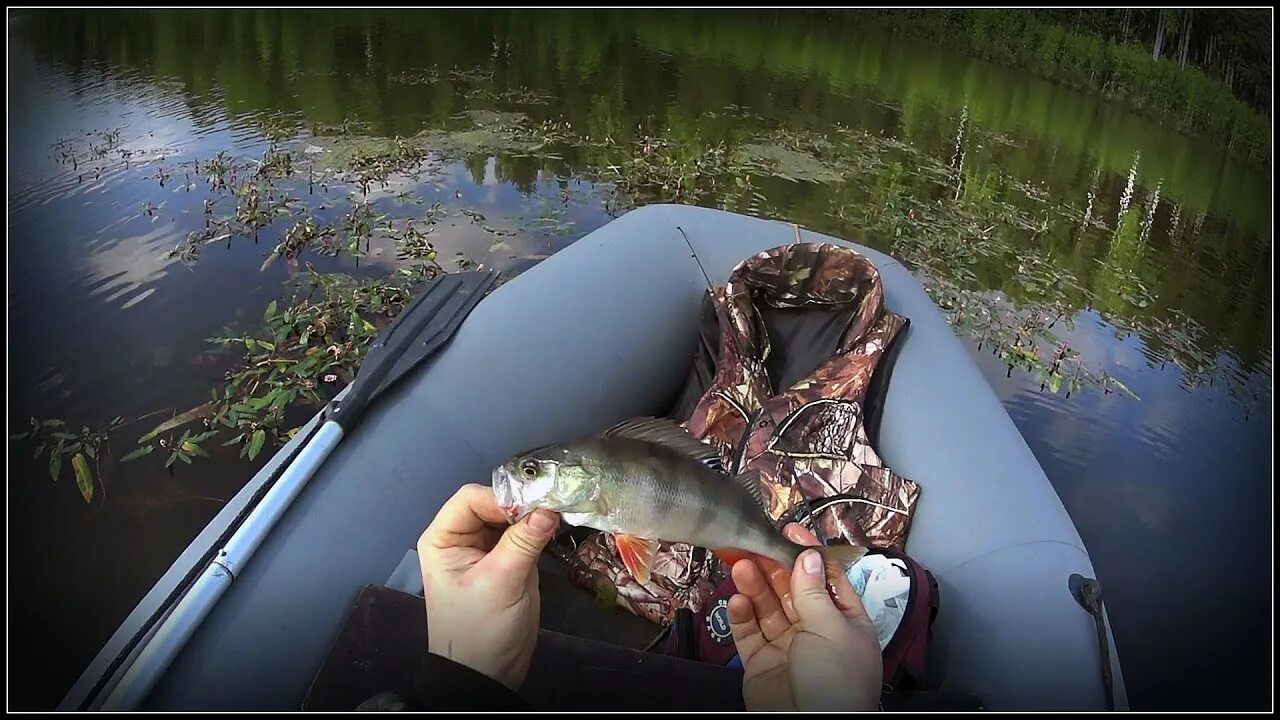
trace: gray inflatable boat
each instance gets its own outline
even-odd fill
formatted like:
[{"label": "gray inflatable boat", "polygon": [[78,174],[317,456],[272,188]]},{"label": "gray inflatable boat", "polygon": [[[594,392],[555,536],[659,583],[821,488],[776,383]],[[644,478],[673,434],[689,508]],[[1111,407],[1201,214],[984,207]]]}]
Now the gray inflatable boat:
[{"label": "gray inflatable boat", "polygon": [[[358,593],[370,583],[420,590],[412,547],[437,508],[464,482],[487,482],[490,469],[520,449],[592,433],[632,416],[660,413],[685,380],[707,280],[722,285],[737,262],[757,252],[795,240],[793,225],[700,208],[659,205],[638,209],[604,226],[480,299],[481,291],[452,309],[461,326],[400,331],[433,348],[452,333],[452,340],[374,402],[361,422],[343,430],[319,415],[266,465],[199,535],[118,629],[64,699],[61,709],[287,710],[298,709]],[[928,666],[943,688],[980,697],[987,709],[1126,709],[1127,701],[1111,633],[1099,648],[1105,613],[1086,613],[1080,595],[1094,574],[1088,553],[1042,469],[944,317],[904,266],[879,252],[834,238],[802,231],[801,240],[848,245],[868,256],[881,271],[887,308],[912,320],[888,385],[877,448],[888,465],[923,488],[906,550],[937,576],[941,599]]]}]

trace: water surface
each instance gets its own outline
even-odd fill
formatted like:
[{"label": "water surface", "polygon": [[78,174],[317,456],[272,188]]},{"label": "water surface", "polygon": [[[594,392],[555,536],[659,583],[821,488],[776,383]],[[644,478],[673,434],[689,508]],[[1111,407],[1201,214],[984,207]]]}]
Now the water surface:
[{"label": "water surface", "polygon": [[[31,415],[101,428],[113,417],[187,409],[205,400],[229,367],[205,341],[231,327],[251,327],[291,273],[284,262],[259,269],[289,223],[201,250],[198,261],[186,265],[168,252],[203,225],[207,186],[189,177],[191,164],[222,152],[260,158],[281,126],[296,149],[346,123],[365,135],[395,137],[458,124],[460,112],[481,109],[522,113],[531,128],[554,122],[608,145],[571,144],[551,150],[444,153],[419,180],[401,178],[369,195],[379,213],[418,218],[436,201],[445,214],[433,237],[446,270],[466,262],[517,272],[611,219],[608,168],[636,154],[647,136],[691,147],[740,147],[781,129],[808,137],[866,132],[877,153],[856,179],[755,176],[746,192],[728,180],[688,201],[790,220],[900,254],[922,250],[872,230],[954,196],[974,207],[988,198],[1048,226],[1014,239],[1019,249],[1043,259],[1048,277],[1072,277],[1077,285],[1052,290],[1075,324],[1054,329],[1097,370],[1106,370],[1142,399],[1085,387],[1065,396],[971,342],[975,357],[1052,481],[1084,539],[1102,581],[1133,707],[1263,707],[1268,697],[1271,337],[1269,176],[1215,147],[1032,76],[924,46],[888,40],[866,23],[811,14],[164,11],[21,13],[10,19],[9,283],[11,432],[24,429]],[[11,677],[14,707],[51,707],[170,561],[257,468],[227,452],[168,473],[160,462],[104,463],[98,499],[86,505],[66,471],[56,484],[26,444],[10,443]],[[966,286],[1029,304],[1045,295],[1006,254],[977,265]],[[381,277],[396,267],[390,252],[364,258],[307,256],[319,269]],[[323,219],[361,194],[349,184],[312,190],[295,176],[293,190]],[[951,170],[956,185],[911,170],[917,165]],[[1069,223],[1064,208],[1089,216]]]}]

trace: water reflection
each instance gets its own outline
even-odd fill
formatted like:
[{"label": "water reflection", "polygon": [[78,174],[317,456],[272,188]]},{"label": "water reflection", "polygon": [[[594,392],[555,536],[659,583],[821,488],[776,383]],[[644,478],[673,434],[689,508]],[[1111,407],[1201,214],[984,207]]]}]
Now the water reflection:
[{"label": "water reflection", "polygon": [[154,293],[156,288],[148,287],[165,274],[165,269],[177,261],[168,257],[167,251],[172,248],[181,233],[169,222],[153,228],[148,232],[109,243],[100,243],[98,247],[88,247],[84,258],[84,269],[90,289],[88,294],[92,297],[102,295],[101,303],[113,304],[127,296],[133,296],[119,308],[126,309]]},{"label": "water reflection", "polygon": [[[1053,481],[1089,547],[1106,588],[1133,702],[1145,706],[1221,704],[1215,686],[1265,688],[1218,651],[1225,638],[1249,657],[1259,651],[1258,583],[1267,526],[1270,371],[1269,178],[1210,144],[1182,137],[1074,92],[1001,68],[860,32],[857,22],[788,14],[504,13],[80,11],[24,14],[10,29],[13,94],[10,211],[11,292],[13,424],[37,413],[90,424],[203,402],[225,372],[204,340],[231,327],[251,327],[297,265],[263,264],[290,223],[283,221],[202,249],[189,269],[168,253],[207,226],[204,199],[217,196],[213,216],[229,212],[236,201],[187,169],[222,152],[260,161],[277,133],[306,159],[309,144],[339,134],[411,138],[425,128],[462,129],[478,111],[525,114],[529,127],[571,133],[584,141],[534,150],[531,142],[436,157],[417,179],[394,175],[361,191],[350,182],[309,185],[305,176],[280,183],[320,223],[333,223],[359,202],[401,227],[439,204],[445,214],[429,236],[447,270],[470,262],[518,272],[607,221],[616,169],[647,148],[678,164],[718,147],[754,146],[799,163],[794,176],[722,177],[698,201],[791,220],[849,238],[885,218],[915,218],[944,202],[1015,219],[1000,255],[965,265],[967,284],[1022,304],[1053,298],[1069,310],[1055,332],[1143,397],[1138,403],[1083,389],[1067,398],[975,346],[975,356]],[[15,464],[10,499],[22,519],[11,538],[16,578],[37,589],[14,599],[13,615],[34,632],[14,641],[15,656],[35,658],[15,684],[19,705],[51,705],[140,595],[217,507],[253,468],[221,456],[171,478],[160,467],[123,466],[107,492],[129,501],[85,508],[65,482],[55,487],[39,464]],[[1240,539],[1218,583],[1225,598],[1247,598],[1234,625],[1211,592],[1168,603],[1170,589],[1199,587],[1195,570],[1228,536]],[[393,241],[375,234],[361,257],[304,255],[319,270],[378,276],[399,266]],[[1204,622],[1216,631],[1180,638],[1167,630]],[[836,159],[853,181],[801,176],[830,170]],[[865,241],[891,251],[900,246],[892,235],[871,235]],[[58,631],[56,654],[45,637],[75,615],[74,633]],[[790,145],[759,143],[781,127]],[[128,568],[100,562],[102,556],[136,558]],[[104,599],[86,608],[86,592]]]}]

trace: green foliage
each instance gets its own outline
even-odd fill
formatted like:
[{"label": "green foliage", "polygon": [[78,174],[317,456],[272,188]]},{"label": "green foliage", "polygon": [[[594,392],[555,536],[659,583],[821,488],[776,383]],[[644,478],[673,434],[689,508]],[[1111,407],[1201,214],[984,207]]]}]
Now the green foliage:
[{"label": "green foliage", "polygon": [[[1096,106],[1064,107],[1075,94],[980,62],[938,63],[935,56],[911,58],[910,44],[821,29],[773,31],[733,15],[673,24],[626,15],[547,55],[548,26],[576,38],[585,21],[566,13],[492,29],[504,44],[528,45],[517,63],[481,58],[449,68],[397,72],[421,47],[396,48],[405,33],[380,33],[386,60],[366,66],[330,56],[334,42],[285,43],[268,67],[286,67],[287,92],[254,98],[265,69],[232,40],[216,52],[220,65],[179,54],[158,58],[157,71],[196,87],[224,81],[227,115],[283,102],[276,115],[246,116],[272,144],[262,156],[238,158],[224,151],[174,170],[208,186],[203,229],[190,233],[173,256],[194,264],[203,246],[261,234],[275,246],[263,266],[283,257],[296,277],[291,287],[256,319],[211,339],[230,358],[225,379],[205,403],[156,425],[121,462],[162,454],[170,469],[229,446],[251,461],[294,434],[303,412],[316,409],[352,379],[376,331],[404,307],[415,284],[441,271],[434,226],[450,212],[490,235],[490,253],[515,252],[504,239],[523,230],[549,239],[525,258],[542,259],[574,232],[569,207],[618,211],[653,202],[691,203],[792,220],[891,252],[912,267],[955,328],[981,349],[1039,377],[1047,391],[1069,393],[1088,386],[1125,393],[1128,389],[1063,339],[1073,317],[1088,309],[1141,338],[1197,381],[1213,382],[1221,333],[1172,308],[1205,255],[1223,253],[1222,268],[1244,267],[1265,254],[1217,234],[1213,247],[1197,248],[1199,225],[1252,180],[1212,149],[1177,138],[1177,151],[1140,142],[1155,128],[1130,116],[1097,139]],[[1100,89],[1154,114],[1214,131],[1222,85],[1207,77],[1202,82],[1139,49],[1050,22],[943,13],[928,32],[956,34],[974,47],[1008,47],[1009,61],[1074,87]],[[1137,175],[1134,147],[1144,148],[1141,191],[1161,180],[1187,221],[1171,232],[1170,267],[1153,267],[1143,228],[1159,203],[1116,211],[1107,171]],[[493,174],[525,195],[512,216],[475,198],[420,209],[450,162],[459,162],[479,185]],[[366,256],[375,237],[394,241],[394,269],[373,280],[318,273],[304,262],[307,254]],[[53,144],[59,163],[101,166],[122,151],[118,130]],[[70,463],[86,501],[101,473],[84,473],[95,456],[66,437],[49,457],[53,476]],[[679,66],[700,68],[682,76],[674,98],[652,75],[657,63],[628,57],[612,76],[607,59],[634,46]],[[1195,308],[1201,321],[1239,303],[1224,291]],[[254,13],[264,33],[296,16]],[[130,52],[170,33],[143,33],[132,43],[109,43]],[[1059,201],[1075,191],[1091,175],[1086,207]],[[751,73],[720,71],[730,65],[761,69],[768,82]],[[354,12],[333,20],[342,29],[366,16]],[[218,13],[210,26],[194,21],[191,30],[216,35]],[[529,88],[557,88],[553,99]],[[164,203],[140,211],[154,219]],[[449,39],[433,34],[434,49]]]},{"label": "green foliage", "polygon": [[1210,137],[1254,163],[1264,163],[1270,159],[1270,123],[1267,117],[1236,97],[1230,86],[1193,66],[1183,68],[1171,54],[1154,61],[1149,48],[1109,40],[1092,32],[1071,28],[1035,12],[1000,10],[932,10],[924,11],[883,11],[876,19],[888,25],[894,33],[943,44],[991,61],[1032,71],[1052,81],[1121,101],[1148,117],[1190,134]]},{"label": "green foliage", "polygon": [[212,343],[241,352],[241,362],[226,374],[227,381],[221,391],[215,391],[211,401],[167,421],[139,439],[140,446],[128,459],[150,454],[159,435],[202,419],[207,430],[194,434],[187,428],[180,437],[158,441],[158,447],[171,451],[165,467],[179,461],[189,464],[195,456],[208,456],[200,444],[212,438],[230,436],[222,445],[240,445],[240,456],[253,461],[270,440],[279,444],[296,433],[296,427],[288,427],[288,409],[298,403],[318,409],[343,385],[351,381],[377,332],[412,299],[412,286],[435,271],[425,265],[385,280],[359,280],[340,274],[324,275],[309,268],[292,281],[294,291],[290,303],[280,310],[275,300],[264,309],[264,328],[253,332],[212,338]]},{"label": "green foliage", "polygon": [[28,440],[33,448],[33,458],[37,460],[47,455],[49,475],[56,482],[62,477],[64,464],[70,464],[77,488],[86,503],[91,503],[95,495],[96,479],[101,477],[100,464],[103,454],[110,452],[109,433],[126,423],[119,416],[110,421],[106,427],[98,430],[82,427],[79,432],[70,432],[65,421],[57,418],[41,420],[33,417],[30,421],[30,430],[11,436],[11,440]]}]

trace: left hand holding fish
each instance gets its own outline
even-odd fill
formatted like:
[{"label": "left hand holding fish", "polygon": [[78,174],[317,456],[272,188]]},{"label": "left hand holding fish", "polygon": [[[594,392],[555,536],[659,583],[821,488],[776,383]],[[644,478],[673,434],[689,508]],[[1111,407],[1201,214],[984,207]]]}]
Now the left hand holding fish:
[{"label": "left hand holding fish", "polygon": [[473,484],[463,486],[445,504],[417,542],[426,602],[429,651],[481,672],[514,690],[519,688],[528,672],[538,632],[540,606],[537,564],[539,555],[552,538],[560,520],[558,514],[541,509],[531,513],[514,525],[508,525],[508,515],[498,506],[491,488]]},{"label": "left hand holding fish", "polygon": [[[731,598],[728,608],[730,627],[744,667],[743,696],[747,710],[875,710],[878,704],[882,674],[882,660],[876,631],[846,576],[829,577],[816,551],[802,552],[791,572],[774,561],[758,557],[740,560],[733,564],[732,574],[738,593]],[[793,522],[783,530],[788,539],[806,545],[818,545],[817,537]]]}]

